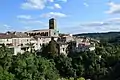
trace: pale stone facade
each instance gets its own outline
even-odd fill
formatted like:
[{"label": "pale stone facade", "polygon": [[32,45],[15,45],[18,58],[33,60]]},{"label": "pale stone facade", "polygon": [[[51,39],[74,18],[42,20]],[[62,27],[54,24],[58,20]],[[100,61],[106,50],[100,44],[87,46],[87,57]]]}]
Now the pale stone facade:
[{"label": "pale stone facade", "polygon": [[89,50],[95,50],[95,45],[91,46],[91,43],[89,38],[83,39],[85,38],[81,38],[75,37],[70,34],[62,34],[60,35],[58,30],[57,32],[56,20],[52,18],[52,19],[49,20],[49,29],[35,30],[28,31],[23,33],[21,32],[9,32],[5,34],[5,33],[0,34],[0,44],[4,44],[9,47],[11,47],[11,45],[14,49],[14,54],[16,55],[18,53],[24,53],[26,51],[30,51],[30,45],[33,46],[34,51],[35,50],[39,50],[41,49],[43,44],[47,44],[52,40],[50,39],[54,37],[54,40],[57,41],[57,42],[60,46],[60,54],[68,55],[67,54],[66,50],[67,52],[68,43],[73,41],[77,44],[76,45],[72,45],[73,49],[73,51],[79,52]]},{"label": "pale stone facade", "polygon": [[7,45],[12,44],[13,40],[14,39],[0,39],[0,44],[4,44]]},{"label": "pale stone facade", "polygon": [[60,44],[60,54],[62,54],[66,56],[67,56],[67,50],[68,44],[64,43],[62,44]]}]

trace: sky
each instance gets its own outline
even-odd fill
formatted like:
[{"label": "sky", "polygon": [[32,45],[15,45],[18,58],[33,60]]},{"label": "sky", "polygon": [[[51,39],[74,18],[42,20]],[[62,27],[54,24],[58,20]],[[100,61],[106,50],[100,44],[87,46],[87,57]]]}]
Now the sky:
[{"label": "sky", "polygon": [[101,32],[120,31],[120,0],[0,0],[0,32],[13,31],[25,31],[41,29],[48,29],[48,20],[51,18],[55,18],[57,22],[57,29],[62,33],[86,33]]}]

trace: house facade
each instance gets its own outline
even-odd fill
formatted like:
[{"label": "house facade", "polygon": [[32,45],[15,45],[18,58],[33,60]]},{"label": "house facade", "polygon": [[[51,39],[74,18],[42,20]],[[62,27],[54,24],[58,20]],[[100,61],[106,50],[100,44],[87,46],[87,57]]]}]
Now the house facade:
[{"label": "house facade", "polygon": [[36,51],[37,50],[41,50],[43,44],[48,44],[51,40],[51,38],[55,38],[53,39],[58,43],[60,48],[59,47],[60,51],[59,49],[60,52],[58,53],[66,55],[69,53],[67,53],[67,49],[69,44],[69,42],[73,42],[76,43],[72,45],[72,50],[75,52],[88,51],[88,50],[90,51],[95,50],[95,46],[94,42],[92,43],[89,38],[85,38],[75,37],[70,34],[59,34],[59,30],[58,32],[56,25],[56,20],[52,18],[52,19],[49,20],[49,29],[35,30],[33,30],[25,32],[14,32],[0,33],[0,45],[5,44],[5,46],[11,47],[14,48],[14,54],[16,55],[18,53],[24,53],[26,51],[31,51],[31,48]]}]

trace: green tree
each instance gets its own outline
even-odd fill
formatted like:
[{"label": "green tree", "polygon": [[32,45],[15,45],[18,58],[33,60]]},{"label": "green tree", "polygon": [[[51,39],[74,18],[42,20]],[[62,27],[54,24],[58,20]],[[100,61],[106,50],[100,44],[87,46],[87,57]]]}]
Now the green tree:
[{"label": "green tree", "polygon": [[48,80],[46,79],[53,80],[57,80],[59,77],[57,70],[56,70],[54,62],[51,62],[48,60],[39,56],[35,56],[34,54],[26,53],[18,56],[14,56],[14,60],[12,64],[12,66],[10,70],[14,75],[15,73],[15,76],[16,80]]},{"label": "green tree", "polygon": [[8,70],[11,65],[13,52],[13,49],[10,49],[5,47],[1,47],[0,50],[0,64],[3,68],[4,69]]},{"label": "green tree", "polygon": [[76,73],[72,66],[72,58],[67,57],[62,55],[61,55],[57,57],[56,57],[54,61],[55,61],[56,65],[57,70],[58,69],[60,76],[65,77],[69,77],[67,78],[74,77],[76,76]]},{"label": "green tree", "polygon": [[58,56],[59,54],[59,46],[57,42],[53,39],[49,42],[48,47],[48,53],[52,56]]},{"label": "green tree", "polygon": [[44,45],[43,46],[41,55],[45,57],[52,57],[52,58],[59,55],[59,48],[60,48],[58,43],[52,38],[50,42],[48,43],[50,44]]},{"label": "green tree", "polygon": [[29,43],[27,44],[30,49],[30,53],[33,53],[33,47],[34,43]]},{"label": "green tree", "polygon": [[5,71],[0,65],[0,80],[14,80],[14,74],[9,73],[6,69]]}]

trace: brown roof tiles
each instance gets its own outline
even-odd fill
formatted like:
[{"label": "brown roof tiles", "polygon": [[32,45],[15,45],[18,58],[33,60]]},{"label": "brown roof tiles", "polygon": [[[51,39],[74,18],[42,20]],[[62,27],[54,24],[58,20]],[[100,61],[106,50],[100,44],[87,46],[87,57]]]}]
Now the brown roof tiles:
[{"label": "brown roof tiles", "polygon": [[0,39],[4,39],[17,38],[30,38],[28,35],[21,32],[16,32],[14,33],[5,33],[7,34],[3,33],[0,33]]}]

